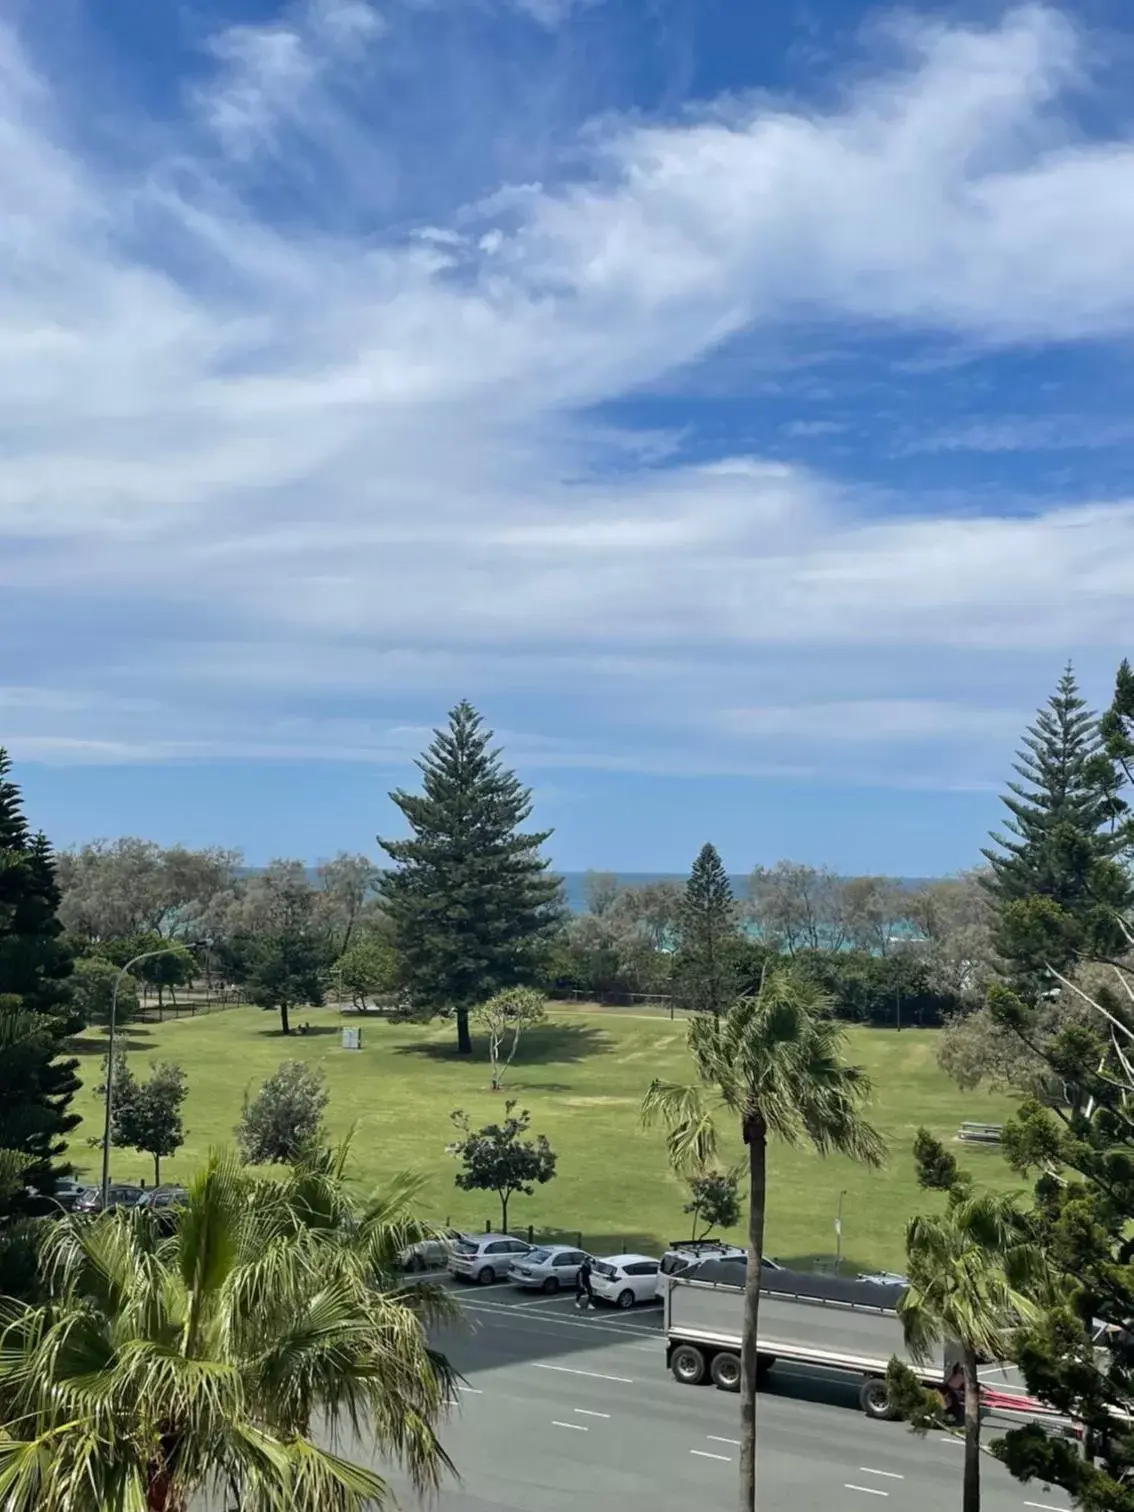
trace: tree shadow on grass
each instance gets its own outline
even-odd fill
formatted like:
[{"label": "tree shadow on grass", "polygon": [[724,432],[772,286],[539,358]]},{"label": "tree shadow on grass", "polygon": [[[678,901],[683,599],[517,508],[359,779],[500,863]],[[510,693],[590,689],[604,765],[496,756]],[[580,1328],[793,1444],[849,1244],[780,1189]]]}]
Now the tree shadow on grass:
[{"label": "tree shadow on grass", "polygon": [[284,1035],[277,1019],[275,1023],[255,1031],[260,1037],[273,1037],[293,1042],[315,1037],[338,1036],[341,1030],[339,1025],[327,1025],[313,1024],[304,1030],[298,1023],[293,1023],[289,1034]]},{"label": "tree shadow on grass", "polygon": [[[611,1038],[603,1029],[587,1024],[550,1023],[527,1031],[522,1035],[516,1059],[510,1070],[522,1081],[526,1069],[538,1065],[579,1062],[590,1056],[605,1053],[614,1046]],[[451,1038],[407,1042],[396,1047],[396,1054],[421,1056],[434,1061],[469,1064],[488,1061],[488,1044],[480,1037],[474,1037],[472,1056],[463,1056],[458,1053],[455,1026]],[[536,1085],[527,1081],[526,1086]]]},{"label": "tree shadow on grass", "polygon": [[[95,1056],[105,1059],[109,1046],[109,1037],[103,1029],[93,1028],[67,1042],[67,1053],[81,1057]],[[146,1026],[131,1024],[118,1029],[115,1036],[115,1050],[126,1054],[151,1050],[155,1048],[153,1037]]]}]

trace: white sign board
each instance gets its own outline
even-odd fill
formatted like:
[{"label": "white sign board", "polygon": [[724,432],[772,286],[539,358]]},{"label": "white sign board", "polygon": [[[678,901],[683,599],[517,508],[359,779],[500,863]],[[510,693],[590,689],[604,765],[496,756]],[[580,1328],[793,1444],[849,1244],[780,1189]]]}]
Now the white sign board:
[{"label": "white sign board", "polygon": [[341,1031],[341,1044],[343,1049],[352,1050],[361,1050],[361,1029],[357,1027],[343,1027]]}]

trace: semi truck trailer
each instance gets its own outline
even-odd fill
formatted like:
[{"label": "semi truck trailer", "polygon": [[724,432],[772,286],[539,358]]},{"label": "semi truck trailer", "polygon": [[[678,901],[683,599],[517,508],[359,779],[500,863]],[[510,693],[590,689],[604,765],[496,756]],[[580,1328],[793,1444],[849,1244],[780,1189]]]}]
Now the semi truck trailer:
[{"label": "semi truck trailer", "polygon": [[[858,1379],[860,1406],[868,1416],[882,1420],[896,1416],[887,1399],[885,1376],[891,1358],[902,1359],[928,1388],[942,1388],[960,1359],[959,1347],[946,1340],[940,1362],[918,1363],[909,1354],[896,1308],[904,1287],[795,1273],[783,1268],[762,1274],[757,1346],[759,1375],[765,1375],[780,1361]],[[664,1297],[664,1324],[668,1365],[677,1381],[691,1386],[710,1381],[722,1390],[739,1391],[745,1263],[730,1257],[703,1260],[680,1275],[671,1276]],[[1041,1402],[1027,1395],[1015,1371],[990,1363],[982,1368],[981,1411],[1011,1420],[1042,1418],[1049,1430],[1078,1438],[1078,1427]]]},{"label": "semi truck trailer", "polygon": [[[780,1269],[762,1277],[757,1366],[763,1376],[779,1362],[789,1362],[854,1376],[860,1381],[859,1398],[863,1411],[875,1419],[892,1417],[885,1390],[885,1374],[892,1356],[905,1360],[927,1386],[941,1386],[946,1374],[944,1363],[929,1370],[910,1358],[895,1307],[901,1288],[804,1276]],[[708,1260],[681,1275],[671,1277],[664,1296],[664,1325],[668,1365],[677,1381],[688,1386],[711,1382],[722,1390],[739,1390],[744,1268]]]}]

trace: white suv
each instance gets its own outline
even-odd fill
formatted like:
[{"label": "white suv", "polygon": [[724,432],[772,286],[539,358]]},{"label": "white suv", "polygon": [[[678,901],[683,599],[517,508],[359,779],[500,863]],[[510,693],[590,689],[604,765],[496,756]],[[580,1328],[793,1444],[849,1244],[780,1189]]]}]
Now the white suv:
[{"label": "white suv", "polygon": [[448,1269],[452,1275],[480,1284],[488,1285],[507,1276],[512,1265],[519,1257],[528,1253],[533,1246],[510,1236],[490,1233],[476,1236],[463,1234],[454,1240],[448,1256]]}]

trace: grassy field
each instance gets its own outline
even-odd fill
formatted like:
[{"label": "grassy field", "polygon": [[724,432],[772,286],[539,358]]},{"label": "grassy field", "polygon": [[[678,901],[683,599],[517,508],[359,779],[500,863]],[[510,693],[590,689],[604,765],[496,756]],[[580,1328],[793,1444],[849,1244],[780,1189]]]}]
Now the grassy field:
[{"label": "grassy field", "polygon": [[[558,1009],[546,1027],[525,1037],[504,1095],[488,1090],[487,1055],[479,1043],[472,1062],[456,1057],[452,1025],[414,1026],[365,1021],[361,1052],[341,1049],[338,1013],[311,1011],[312,1033],[282,1038],[275,1015],[247,1007],[131,1029],[125,1044],[139,1076],[150,1061],[169,1059],[183,1064],[191,1085],[185,1111],[187,1143],[163,1168],[163,1180],[183,1178],[212,1146],[230,1142],[246,1087],[254,1090],[286,1057],[315,1062],[324,1067],[331,1096],[329,1118],[335,1135],[356,1125],[354,1149],[361,1178],[371,1185],[402,1169],[425,1172],[429,1207],[435,1217],[478,1229],[499,1219],[492,1194],[461,1193],[452,1182],[456,1163],[444,1151],[452,1133],[448,1113],[462,1106],[477,1124],[498,1115],[507,1094],[532,1111],[534,1131],[546,1133],[559,1157],[557,1178],[528,1198],[513,1198],[511,1228],[581,1230],[588,1246],[599,1252],[627,1244],[650,1249],[689,1231],[682,1187],[667,1169],[661,1133],[642,1131],[638,1119],[641,1096],[653,1075],[682,1080],[690,1073],[683,1024],[644,1011],[632,1014],[584,1007]],[[782,1148],[772,1150],[768,1252],[805,1266],[834,1251],[834,1219],[842,1190],[844,1261],[855,1268],[902,1264],[904,1220],[928,1200],[916,1189],[910,1150],[919,1123],[952,1141],[962,1119],[1001,1121],[1010,1103],[989,1093],[961,1094],[936,1066],[937,1037],[933,1031],[851,1031],[851,1055],[869,1069],[876,1087],[871,1116],[887,1138],[892,1157],[886,1170],[868,1174],[845,1161]],[[86,1083],[76,1103],[85,1120],[72,1140],[72,1160],[92,1175],[98,1161],[86,1140],[102,1128],[94,1091],[105,1039],[93,1034],[80,1043]],[[983,1180],[1002,1188],[1016,1184],[996,1151],[965,1148],[965,1161]],[[114,1173],[123,1180],[151,1177],[151,1162],[131,1150],[114,1151]]]}]

